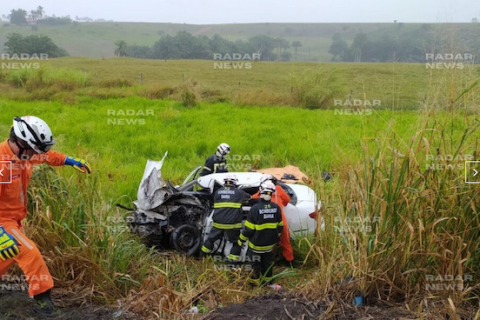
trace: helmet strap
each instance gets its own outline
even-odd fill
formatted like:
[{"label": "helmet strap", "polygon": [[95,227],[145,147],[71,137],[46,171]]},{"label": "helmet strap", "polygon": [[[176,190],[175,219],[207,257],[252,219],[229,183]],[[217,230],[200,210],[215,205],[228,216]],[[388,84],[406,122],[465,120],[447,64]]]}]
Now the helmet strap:
[{"label": "helmet strap", "polygon": [[25,160],[24,155],[25,151],[29,150],[28,149],[20,144],[17,137],[16,136],[13,140],[13,141],[19,150],[17,155],[16,156],[21,160]]},{"label": "helmet strap", "polygon": [[271,195],[267,194],[260,194],[260,196],[263,200],[267,201],[271,201]]}]

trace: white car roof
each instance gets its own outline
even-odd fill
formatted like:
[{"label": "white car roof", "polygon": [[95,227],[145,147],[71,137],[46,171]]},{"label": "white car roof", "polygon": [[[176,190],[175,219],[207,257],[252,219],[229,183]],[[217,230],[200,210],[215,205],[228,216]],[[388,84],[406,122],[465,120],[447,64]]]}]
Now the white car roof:
[{"label": "white car roof", "polygon": [[227,173],[217,173],[204,176],[198,178],[197,182],[200,186],[204,188],[208,188],[212,185],[212,181],[216,180],[219,184],[223,185],[225,176],[234,174],[238,180],[238,185],[244,187],[259,187],[261,182],[264,178],[265,174],[257,172],[229,172]]}]

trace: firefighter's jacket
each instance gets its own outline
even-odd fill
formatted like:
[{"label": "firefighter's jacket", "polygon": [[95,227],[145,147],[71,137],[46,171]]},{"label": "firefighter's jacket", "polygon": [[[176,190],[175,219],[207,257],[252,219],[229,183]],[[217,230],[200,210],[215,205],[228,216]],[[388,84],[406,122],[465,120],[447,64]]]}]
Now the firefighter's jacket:
[{"label": "firefighter's jacket", "polygon": [[214,173],[223,173],[228,172],[228,167],[226,159],[223,157],[219,157],[215,154],[213,154],[206,160],[205,164],[201,173],[201,176],[203,176]]},{"label": "firefighter's jacket", "polygon": [[283,224],[281,210],[277,204],[273,202],[261,199],[257,204],[253,205],[247,217],[245,224],[244,230],[243,230],[239,240],[242,243],[248,240],[248,244],[251,249],[256,252],[267,252],[272,250],[275,245],[279,242],[281,233],[283,229]]},{"label": "firefighter's jacket", "polygon": [[242,219],[243,215],[242,204],[247,202],[251,197],[249,194],[233,186],[225,186],[217,190],[214,196],[214,203],[213,226],[219,229],[242,229]]}]

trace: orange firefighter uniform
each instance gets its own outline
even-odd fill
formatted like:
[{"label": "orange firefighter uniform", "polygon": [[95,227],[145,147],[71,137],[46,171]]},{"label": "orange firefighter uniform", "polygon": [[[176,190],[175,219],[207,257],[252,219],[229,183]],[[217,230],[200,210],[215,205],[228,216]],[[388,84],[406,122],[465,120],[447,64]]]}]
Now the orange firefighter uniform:
[{"label": "orange firefighter uniform", "polygon": [[27,189],[32,173],[33,166],[42,163],[46,163],[52,166],[64,166],[66,155],[53,151],[49,151],[43,154],[36,154],[29,160],[21,160],[17,158],[11,150],[7,140],[0,144],[0,180],[3,182],[0,185],[0,225],[4,226],[5,230],[17,240],[19,244],[20,253],[13,258],[5,261],[0,261],[0,279],[16,261],[24,273],[29,284],[29,296],[35,296],[53,288],[53,279],[41,254],[34,242],[25,235],[22,224],[22,220],[27,216]]},{"label": "orange firefighter uniform", "polygon": [[[290,234],[287,222],[284,211],[284,207],[287,206],[290,201],[289,195],[285,192],[281,186],[276,185],[276,192],[272,196],[271,201],[275,203],[280,207],[282,216],[283,224],[284,225],[280,240],[280,245],[282,248],[282,253],[284,257],[287,261],[293,261],[294,259],[293,249],[290,242]],[[260,196],[260,190],[251,198],[258,199]]]}]

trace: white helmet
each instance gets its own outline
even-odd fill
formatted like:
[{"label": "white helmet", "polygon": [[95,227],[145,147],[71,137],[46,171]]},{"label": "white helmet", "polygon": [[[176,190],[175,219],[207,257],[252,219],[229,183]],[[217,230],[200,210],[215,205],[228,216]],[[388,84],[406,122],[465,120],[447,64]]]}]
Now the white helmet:
[{"label": "white helmet", "polygon": [[275,191],[275,186],[272,182],[268,181],[266,181],[260,185],[260,197],[264,200],[266,201],[270,201],[272,196]]},{"label": "white helmet", "polygon": [[227,174],[224,178],[224,185],[237,185],[238,181],[238,180],[235,175],[231,174]]},{"label": "white helmet", "polygon": [[41,154],[46,152],[50,150],[53,145],[55,144],[50,127],[48,126],[46,122],[39,118],[34,116],[26,116],[22,117],[15,117],[13,121],[13,128],[15,136],[20,140],[24,141],[36,152]]},{"label": "white helmet", "polygon": [[269,181],[270,181],[275,184],[276,178],[271,174],[265,174],[261,177],[260,184],[261,185],[266,182]]},{"label": "white helmet", "polygon": [[230,152],[230,147],[229,145],[225,143],[221,143],[217,148],[216,154],[220,157],[224,157],[226,155]]}]

